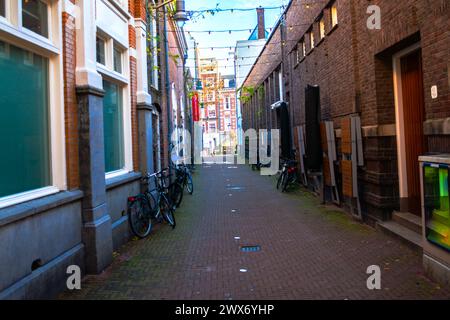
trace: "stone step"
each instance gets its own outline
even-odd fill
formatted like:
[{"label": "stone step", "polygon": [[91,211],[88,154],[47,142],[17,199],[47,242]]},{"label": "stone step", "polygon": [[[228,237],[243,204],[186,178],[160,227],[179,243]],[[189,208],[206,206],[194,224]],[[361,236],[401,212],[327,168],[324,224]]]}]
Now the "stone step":
[{"label": "stone step", "polygon": [[421,217],[412,214],[407,212],[394,212],[392,217],[393,221],[394,221],[407,228],[419,234],[422,234],[422,224]]},{"label": "stone step", "polygon": [[422,251],[422,237],[420,233],[415,232],[408,228],[394,221],[388,221],[384,222],[377,222],[377,228],[383,231],[383,232],[400,240],[405,244],[414,249],[418,251]]}]

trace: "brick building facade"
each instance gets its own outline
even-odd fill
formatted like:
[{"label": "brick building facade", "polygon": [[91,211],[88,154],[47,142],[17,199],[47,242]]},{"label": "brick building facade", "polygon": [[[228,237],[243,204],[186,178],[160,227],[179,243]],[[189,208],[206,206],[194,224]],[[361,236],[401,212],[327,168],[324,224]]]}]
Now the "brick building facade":
[{"label": "brick building facade", "polygon": [[[84,273],[98,274],[111,263],[113,251],[130,239],[127,213],[127,198],[141,192],[141,175],[169,165],[169,138],[173,129],[181,125],[184,117],[186,99],[184,77],[184,65],[187,49],[182,30],[174,22],[166,7],[154,11],[146,9],[146,0],[88,0],[31,1],[0,0],[0,99],[2,126],[0,130],[0,146],[9,152],[0,181],[0,299],[50,297],[65,288],[67,266],[78,265]],[[159,2],[150,1],[151,6]],[[168,56],[176,56],[176,61]]]},{"label": "brick building facade", "polygon": [[[450,3],[444,0],[430,1],[419,0],[409,1],[319,1],[306,5],[301,1],[293,0],[280,20],[245,82],[243,87],[253,88],[255,93],[249,96],[243,107],[243,129],[281,128],[279,112],[271,109],[271,105],[280,100],[288,103],[292,144],[299,154],[300,148],[296,129],[308,127],[307,118],[308,100],[306,88],[310,86],[320,93],[317,97],[320,104],[318,122],[330,121],[334,125],[337,150],[336,173],[337,186],[342,199],[346,177],[343,149],[344,122],[352,116],[360,116],[362,128],[364,165],[358,169],[357,176],[363,216],[370,224],[391,219],[396,211],[407,212],[420,219],[420,184],[418,156],[428,153],[450,153],[450,139],[447,125],[450,115]],[[442,265],[450,266],[450,254],[431,248],[427,255]],[[381,16],[381,29],[369,28],[376,14],[379,7]],[[344,197],[343,205],[350,208],[351,204],[348,198]],[[308,143],[320,143],[320,136]],[[315,173],[310,172],[310,184]]]}]

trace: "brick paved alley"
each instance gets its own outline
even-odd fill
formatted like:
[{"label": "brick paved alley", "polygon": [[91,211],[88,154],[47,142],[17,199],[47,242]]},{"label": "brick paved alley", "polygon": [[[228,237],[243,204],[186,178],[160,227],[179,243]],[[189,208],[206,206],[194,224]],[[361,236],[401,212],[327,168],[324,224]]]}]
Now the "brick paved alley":
[{"label": "brick paved alley", "polygon": [[[199,165],[195,175],[195,196],[185,195],[184,203],[177,213],[177,228],[173,230],[165,225],[158,225],[147,240],[132,241],[115,254],[114,263],[102,275],[85,277],[80,292],[66,292],[59,298],[68,299],[287,299],[411,299],[450,298],[450,290],[439,286],[425,277],[421,265],[421,255],[388,236],[368,226],[354,222],[345,214],[332,207],[321,206],[317,198],[300,190],[290,194],[281,194],[276,189],[272,177],[261,176],[247,166],[221,165]],[[382,291],[369,291],[366,287],[366,270],[369,265],[379,265],[382,269]],[[261,245],[261,252],[240,252],[241,245]]]}]

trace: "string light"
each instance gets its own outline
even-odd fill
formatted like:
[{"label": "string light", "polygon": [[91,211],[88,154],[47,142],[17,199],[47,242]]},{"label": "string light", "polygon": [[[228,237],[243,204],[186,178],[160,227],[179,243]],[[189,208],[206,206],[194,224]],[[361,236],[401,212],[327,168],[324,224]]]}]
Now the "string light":
[{"label": "string light", "polygon": [[[230,13],[239,12],[245,12],[254,11],[259,9],[268,10],[285,10],[288,5],[275,6],[261,7],[263,6],[258,7],[248,8],[219,8],[218,5],[214,8],[198,10],[188,10],[187,13],[191,15],[208,13],[212,14],[224,12],[232,12]],[[307,3],[291,4],[291,7],[304,7],[310,9],[312,4],[322,4],[326,1],[322,0],[313,1],[315,0],[309,0]]]}]

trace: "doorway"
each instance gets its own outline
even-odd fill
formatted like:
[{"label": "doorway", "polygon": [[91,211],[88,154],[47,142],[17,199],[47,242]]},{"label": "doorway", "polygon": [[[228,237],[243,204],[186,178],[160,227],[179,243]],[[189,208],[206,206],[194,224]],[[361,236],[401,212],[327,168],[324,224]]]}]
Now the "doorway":
[{"label": "doorway", "polygon": [[417,44],[402,51],[396,54],[393,59],[394,67],[394,85],[396,109],[397,144],[400,200],[400,211],[407,212],[420,216],[421,214],[420,175],[418,157],[426,153],[427,149],[426,141],[423,131],[423,124],[425,120],[423,76],[422,65],[422,56],[420,45]]}]

